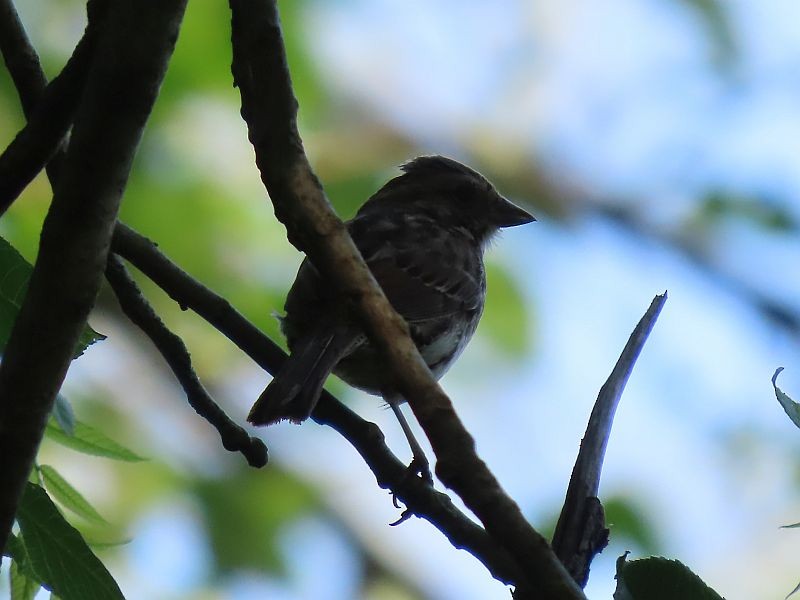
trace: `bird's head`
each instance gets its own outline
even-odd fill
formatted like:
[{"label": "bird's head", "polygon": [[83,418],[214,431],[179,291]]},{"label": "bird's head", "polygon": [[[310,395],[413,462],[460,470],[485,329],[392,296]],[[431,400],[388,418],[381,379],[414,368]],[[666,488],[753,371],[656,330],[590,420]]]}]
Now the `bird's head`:
[{"label": "bird's head", "polygon": [[478,172],[452,159],[441,156],[421,156],[406,163],[401,168],[404,173],[389,182],[372,198],[370,202],[392,204],[409,213],[416,211],[434,218],[443,225],[465,228],[482,244],[501,228],[516,226],[534,221],[534,217],[499,194],[492,184]]}]

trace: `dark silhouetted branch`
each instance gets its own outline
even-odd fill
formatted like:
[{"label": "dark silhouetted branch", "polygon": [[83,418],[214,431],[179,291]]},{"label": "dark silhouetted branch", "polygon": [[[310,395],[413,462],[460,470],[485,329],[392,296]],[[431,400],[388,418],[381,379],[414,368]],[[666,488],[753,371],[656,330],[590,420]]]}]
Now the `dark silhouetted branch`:
[{"label": "dark silhouetted branch", "polygon": [[608,531],[605,526],[603,509],[597,497],[602,466],[615,412],[632,369],[654,325],[667,298],[666,292],[655,297],[650,306],[632,333],[611,374],[601,389],[590,417],[569,484],[564,505],[553,538],[553,549],[575,579],[583,586],[588,579],[589,569],[592,559],[608,544]]},{"label": "dark silhouetted branch", "polygon": [[11,333],[0,366],[0,454],[4,462],[0,474],[0,547],[4,547],[17,510],[17,505],[32,466],[58,389],[62,383],[100,286],[120,202],[136,150],[171,55],[185,6],[185,0],[166,0],[150,3],[122,0],[113,4],[98,44],[97,55],[76,115],[73,136],[43,229],[39,251],[26,295]]},{"label": "dark silhouetted branch", "polygon": [[31,44],[18,15],[12,0],[0,0],[0,48],[7,68],[20,98],[21,104],[26,118],[30,119],[47,85],[47,81],[39,60],[38,54]]},{"label": "dark silhouetted branch", "polygon": [[458,418],[449,399],[434,380],[409,336],[406,324],[391,307],[352,242],[343,223],[334,213],[306,158],[296,124],[297,102],[293,94],[275,1],[230,0],[232,12],[233,76],[242,96],[242,110],[263,182],[274,205],[277,218],[286,226],[290,242],[306,253],[317,269],[351,302],[369,338],[390,366],[399,392],[408,402],[431,443],[437,458],[436,472],[442,482],[457,493],[482,522],[487,532],[513,556],[526,579],[517,583],[518,597],[543,598],[584,598],[583,594],[558,560],[545,539],[531,527],[516,504],[505,493],[485,464],[476,454],[473,440]]},{"label": "dark silhouetted branch", "polygon": [[249,436],[243,428],[232,421],[214,401],[204,387],[193,369],[190,355],[182,339],[168,329],[144,297],[135,282],[130,276],[120,258],[111,254],[106,271],[106,277],[114,292],[125,315],[148,336],[166,361],[185,391],[189,403],[199,415],[210,423],[219,433],[224,448],[233,452],[241,452],[251,466],[261,467],[267,464],[268,457],[266,447],[260,439]]},{"label": "dark silhouetted branch", "polygon": [[56,182],[63,159],[66,136],[73,121],[91,63],[107,4],[106,0],[92,0],[87,7],[89,18],[85,33],[61,73],[48,86],[37,56],[9,0],[0,0],[0,49],[19,94],[24,113],[28,121],[0,157],[0,215],[2,215],[45,165],[51,182]]},{"label": "dark silhouetted branch", "polygon": [[[441,531],[455,547],[467,550],[482,562],[495,578],[508,584],[519,581],[522,576],[519,568],[506,551],[502,548],[480,527],[458,510],[447,495],[438,492],[418,479],[408,477],[406,467],[385,444],[383,434],[376,425],[361,418],[324,390],[312,417],[316,422],[333,428],[352,444],[372,470],[380,487],[391,490],[414,514],[429,521]],[[272,373],[277,372],[286,358],[285,353],[225,300],[184,272],[159,251],[155,244],[122,223],[118,223],[113,240],[112,250],[126,259],[162,289],[183,308],[192,310],[212,325],[264,369]]]}]

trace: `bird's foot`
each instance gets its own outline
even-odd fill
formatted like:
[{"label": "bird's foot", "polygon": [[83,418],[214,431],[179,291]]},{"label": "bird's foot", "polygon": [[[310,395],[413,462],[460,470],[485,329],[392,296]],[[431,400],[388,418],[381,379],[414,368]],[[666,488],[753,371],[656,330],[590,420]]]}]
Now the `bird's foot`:
[{"label": "bird's foot", "polygon": [[407,468],[406,477],[418,477],[429,486],[434,484],[428,461],[424,455],[420,454],[415,456]]},{"label": "bird's foot", "polygon": [[[406,470],[403,483],[406,483],[411,478],[419,479],[428,486],[433,486],[433,480],[427,459],[423,456],[418,456],[413,458]],[[390,526],[397,526],[410,518],[414,513],[407,507],[403,509],[399,518],[394,522],[390,523]],[[392,498],[393,506],[398,509],[403,508],[398,499],[396,493],[392,492]]]}]

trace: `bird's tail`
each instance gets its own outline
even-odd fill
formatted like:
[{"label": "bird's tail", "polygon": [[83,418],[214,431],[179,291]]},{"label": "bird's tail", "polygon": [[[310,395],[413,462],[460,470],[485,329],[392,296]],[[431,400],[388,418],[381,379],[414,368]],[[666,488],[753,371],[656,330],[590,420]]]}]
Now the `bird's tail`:
[{"label": "bird's tail", "polygon": [[299,424],[309,417],[316,405],[327,377],[342,357],[348,352],[354,337],[348,333],[327,330],[302,340],[252,407],[247,419],[253,425],[268,425],[286,419]]}]

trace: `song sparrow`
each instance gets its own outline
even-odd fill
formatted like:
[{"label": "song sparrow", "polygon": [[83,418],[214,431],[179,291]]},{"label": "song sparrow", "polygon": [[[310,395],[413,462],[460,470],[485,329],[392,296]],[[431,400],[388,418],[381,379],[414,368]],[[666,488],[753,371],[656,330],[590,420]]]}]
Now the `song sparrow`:
[{"label": "song sparrow", "polygon": [[[421,156],[402,166],[404,173],[388,182],[366,202],[347,225],[349,233],[393,307],[408,323],[413,340],[435,378],[440,378],[454,362],[472,336],[483,311],[486,288],[482,251],[498,229],[535,221],[532,215],[503,198],[482,175],[454,160],[440,156]],[[394,392],[390,372],[344,303],[337,297],[334,286],[306,259],[301,265],[285,304],[286,316],[280,321],[292,354],[256,402],[247,419],[254,425],[270,424],[285,419],[298,423],[309,417],[316,404],[327,376],[333,372],[355,388],[382,395],[396,413],[418,462],[426,462],[398,407],[404,400]]]}]

